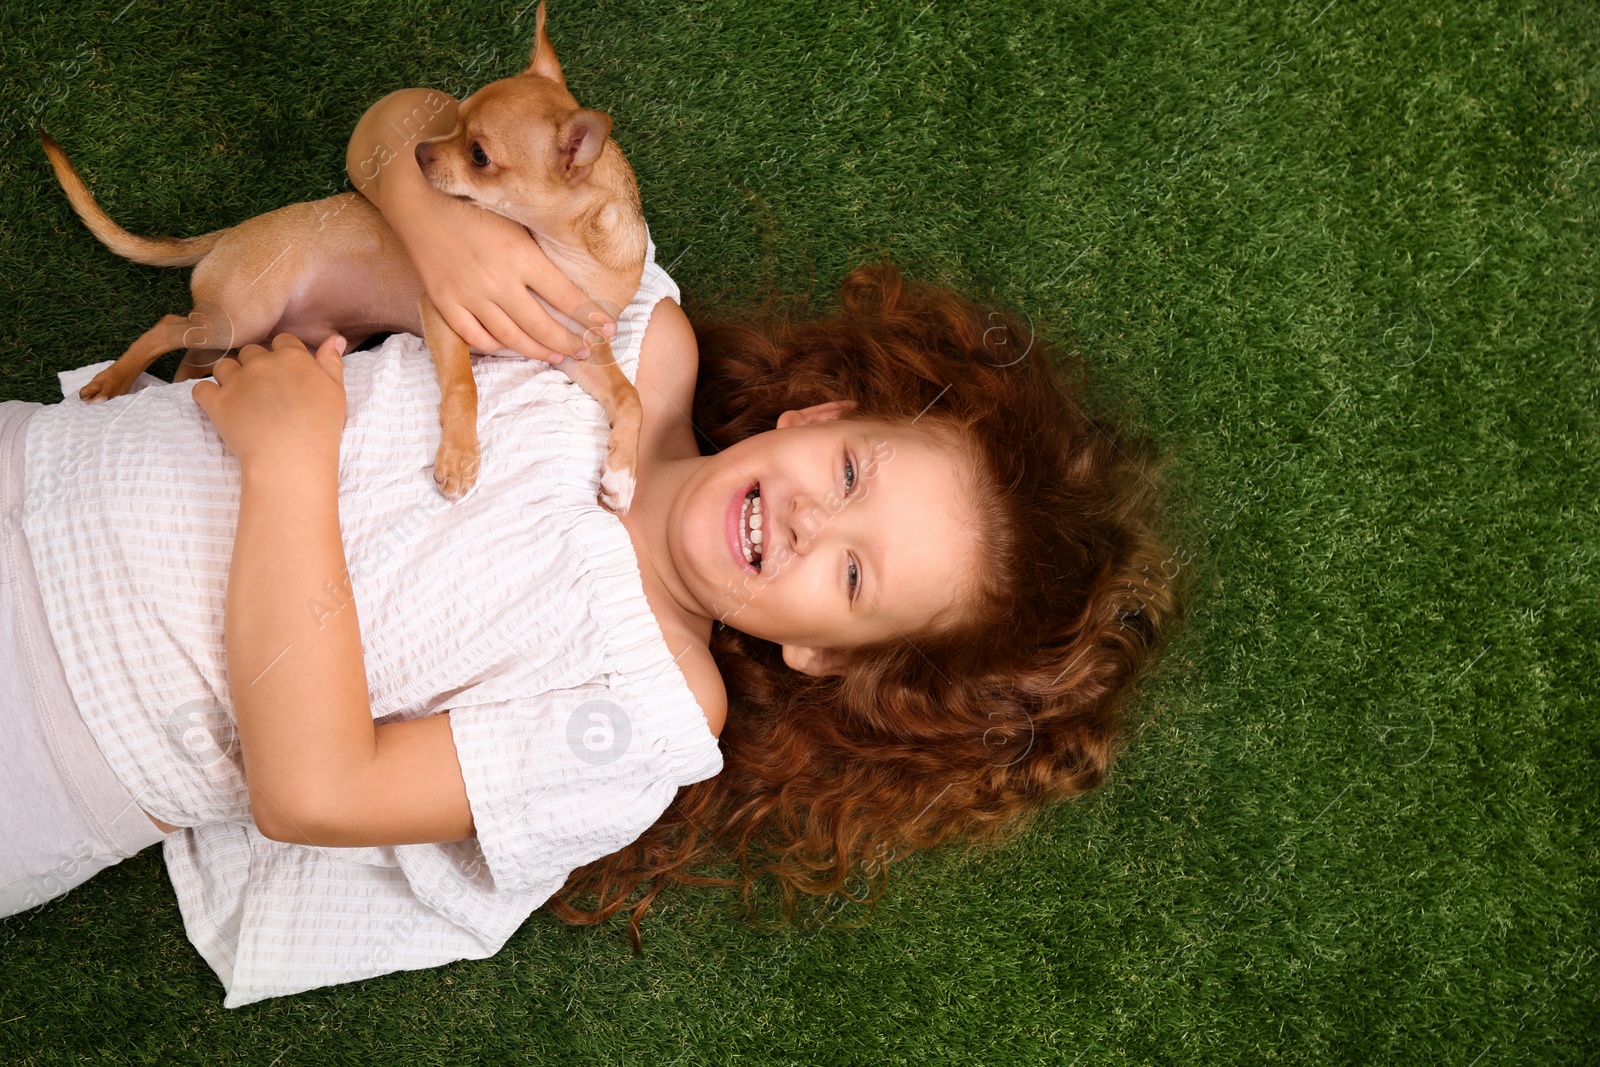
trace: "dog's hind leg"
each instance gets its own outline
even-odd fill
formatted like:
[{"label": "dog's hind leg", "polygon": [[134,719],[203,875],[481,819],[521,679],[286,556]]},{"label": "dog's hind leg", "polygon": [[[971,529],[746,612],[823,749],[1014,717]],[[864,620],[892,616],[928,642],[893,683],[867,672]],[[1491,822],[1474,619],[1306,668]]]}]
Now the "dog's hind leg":
[{"label": "dog's hind leg", "polygon": [[79,391],[80,399],[86,401],[104,401],[127,392],[133,381],[161,355],[185,346],[184,336],[190,327],[189,316],[167,315],[142,335],[110,366],[101,371]]},{"label": "dog's hind leg", "polygon": [[225,350],[248,342],[254,338],[237,338],[234,319],[222,310],[197,310],[187,315],[167,315],[137,339],[116,362],[99,373],[78,392],[81,400],[93,402],[103,401],[126,393],[136,379],[160,356],[180,348]]},{"label": "dog's hind leg", "polygon": [[186,352],[178,367],[173,379],[174,383],[210,376],[217,361],[226,356],[230,350],[222,348],[202,348],[190,347]]}]

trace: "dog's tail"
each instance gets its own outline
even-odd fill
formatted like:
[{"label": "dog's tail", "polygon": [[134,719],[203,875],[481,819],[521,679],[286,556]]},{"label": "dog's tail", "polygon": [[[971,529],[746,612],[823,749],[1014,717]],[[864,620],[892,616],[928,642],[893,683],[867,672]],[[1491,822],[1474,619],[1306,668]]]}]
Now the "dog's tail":
[{"label": "dog's tail", "polygon": [[191,266],[212,250],[228,228],[191,238],[153,238],[137,236],[125,230],[110,218],[96,201],[61,145],[41,128],[40,135],[44,150],[74,210],[94,236],[118,255],[138,263],[155,266]]}]

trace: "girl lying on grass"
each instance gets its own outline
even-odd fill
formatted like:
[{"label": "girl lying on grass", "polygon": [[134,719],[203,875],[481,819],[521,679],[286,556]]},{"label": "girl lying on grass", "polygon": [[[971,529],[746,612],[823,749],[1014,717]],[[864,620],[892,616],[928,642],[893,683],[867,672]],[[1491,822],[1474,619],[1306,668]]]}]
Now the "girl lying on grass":
[{"label": "girl lying on grass", "polygon": [[[313,355],[291,336],[218,362],[214,380],[152,385],[100,405],[0,403],[0,490],[4,514],[5,785],[0,915],[34,907],[159,839],[189,937],[225,983],[228,1007],[333,983],[493,954],[537,906],[583,924],[627,910],[636,947],[641,916],[665,885],[705,882],[708,864],[738,863],[745,890],[770,877],[785,895],[839,893],[863,878],[875,897],[889,862],[921,847],[1012,833],[1032,810],[1099,785],[1113,756],[1121,707],[1175,617],[1175,596],[1162,577],[1149,443],[1083,411],[1081,365],[1023,335],[1010,317],[878,265],[850,273],[831,317],[797,323],[772,315],[692,328],[653,252],[637,297],[616,319],[613,349],[642,394],[641,485],[621,520],[594,502],[607,431],[602,409],[548,364],[580,346],[528,292],[571,314],[585,301],[520,227],[432,191],[406,149],[375,172],[363,166],[414,99],[400,92],[369,110],[350,143],[351,174],[407,243],[434,301],[469,344],[534,357],[477,363],[483,463],[475,490],[452,507],[433,485],[438,382],[420,340],[404,335],[348,356],[335,338]],[[63,374],[65,396],[96,368]],[[414,137],[450,128],[449,108]]]}]

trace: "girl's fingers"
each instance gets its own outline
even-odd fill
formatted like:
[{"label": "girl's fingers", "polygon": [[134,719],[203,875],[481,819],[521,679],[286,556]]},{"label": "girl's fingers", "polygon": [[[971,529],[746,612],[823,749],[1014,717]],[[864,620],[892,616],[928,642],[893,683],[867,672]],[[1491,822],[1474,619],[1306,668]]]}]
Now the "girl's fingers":
[{"label": "girl's fingers", "polygon": [[586,345],[594,345],[615,336],[616,321],[622,310],[609,303],[588,299],[575,309],[566,313],[583,328],[583,340]]},{"label": "girl's fingers", "polygon": [[553,264],[547,272],[538,272],[542,275],[528,284],[528,288],[549,301],[550,305],[567,317],[586,326],[597,326],[601,323],[590,322],[589,313],[595,310],[595,303]]},{"label": "girl's fingers", "polygon": [[441,314],[454,332],[471,347],[483,351],[493,351],[500,346],[493,336],[473,314],[457,304],[452,303],[442,306],[435,302]]},{"label": "girl's fingers", "polygon": [[571,315],[589,299],[549,258],[531,234],[521,225],[480,208],[489,223],[506,244],[499,252],[506,262],[522,266],[515,273],[520,296],[502,303],[502,307],[525,333],[538,340],[545,349],[572,353],[582,346],[578,343],[563,343],[551,327],[559,329],[527,291],[535,292],[564,314]]},{"label": "girl's fingers", "polygon": [[196,381],[192,389],[191,396],[198,406],[210,417],[210,406],[220,388],[216,381],[209,379],[201,379]]},{"label": "girl's fingers", "polygon": [[212,372],[216,385],[226,384],[241,368],[239,361],[232,357],[223,357],[213,365]]},{"label": "girl's fingers", "polygon": [[614,311],[603,310],[546,257],[542,255],[530,262],[525,285],[564,314],[584,327],[596,327],[608,338],[614,333]]},{"label": "girl's fingers", "polygon": [[342,387],[343,383],[343,370],[342,357],[347,346],[347,341],[343,336],[336,333],[326,339],[319,347],[313,359]]},{"label": "girl's fingers", "polygon": [[[573,334],[552,318],[539,303],[531,290],[524,288],[517,294],[508,294],[500,309],[515,329],[531,341],[533,350],[544,353],[575,355],[583,348],[582,339]],[[509,346],[527,356],[530,352],[519,346]],[[532,358],[546,358],[541,355]]]},{"label": "girl's fingers", "polygon": [[526,333],[500,308],[489,308],[483,317],[485,326],[493,330],[497,340],[497,347],[509,348],[528,358],[542,359],[551,362],[559,361],[561,353],[553,353],[544,345],[535,340]]}]

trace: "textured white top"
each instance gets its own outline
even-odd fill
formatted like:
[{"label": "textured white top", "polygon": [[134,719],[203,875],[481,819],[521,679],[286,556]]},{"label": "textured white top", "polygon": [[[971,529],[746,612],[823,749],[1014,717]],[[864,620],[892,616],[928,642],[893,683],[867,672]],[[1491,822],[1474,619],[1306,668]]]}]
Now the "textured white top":
[{"label": "textured white top", "polygon": [[[234,726],[223,640],[224,600],[239,498],[239,467],[191,396],[192,383],[155,383],[103,404],[82,404],[75,390],[104,363],[62,374],[64,402],[35,412],[28,427],[25,523],[51,631],[82,715],[115,772],[145,809],[182,829],[165,839],[165,858],[189,937],[227,987],[226,1007],[385,973],[489,956],[580,866],[630,843],[660,816],[679,788],[721,771],[721,751],[648,606],[631,542],[621,522],[595,501],[608,431],[603,409],[559,370],[537,361],[475,356],[482,462],[476,487],[453,507],[438,493],[431,472],[438,439],[436,370],[420,338],[396,334],[378,349],[345,357],[347,416],[339,467],[342,533],[360,623],[373,718],[384,723],[448,711],[478,837],[454,843],[342,849],[274,843],[253,828]],[[641,341],[655,302],[679,291],[655,261],[653,241],[641,289],[620,317],[613,346],[629,379],[636,377]],[[337,611],[344,598],[332,574],[312,613]]]}]

